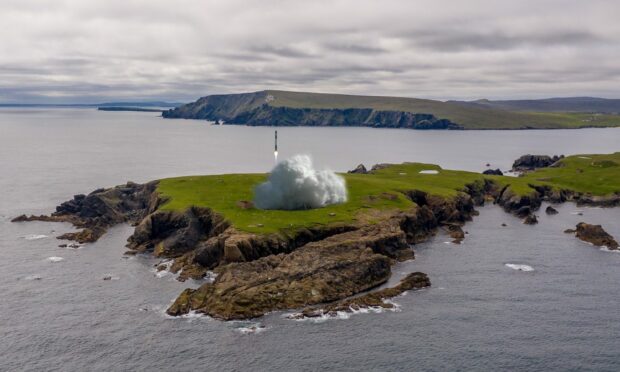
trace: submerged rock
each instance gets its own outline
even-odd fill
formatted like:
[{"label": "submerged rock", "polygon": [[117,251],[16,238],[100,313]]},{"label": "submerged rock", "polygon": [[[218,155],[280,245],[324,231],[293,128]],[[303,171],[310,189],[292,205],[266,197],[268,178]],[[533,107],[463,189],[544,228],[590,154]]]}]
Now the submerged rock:
[{"label": "submerged rock", "polygon": [[538,223],[538,219],[537,219],[536,215],[532,214],[527,215],[523,221],[523,223],[529,225],[533,225]]},{"label": "submerged rock", "polygon": [[576,237],[584,241],[591,243],[596,246],[606,247],[607,249],[614,250],[619,250],[619,245],[615,239],[603,229],[601,225],[593,225],[582,222],[577,224],[575,232],[576,232]]}]

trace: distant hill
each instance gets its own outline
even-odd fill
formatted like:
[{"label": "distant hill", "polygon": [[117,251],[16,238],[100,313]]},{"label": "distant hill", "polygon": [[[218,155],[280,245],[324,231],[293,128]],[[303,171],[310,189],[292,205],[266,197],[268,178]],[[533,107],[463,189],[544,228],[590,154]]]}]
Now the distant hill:
[{"label": "distant hill", "polygon": [[344,95],[269,90],[249,93],[205,96],[194,102],[163,112],[163,118],[201,119],[224,122],[230,124],[289,126],[358,126],[424,129],[527,129],[531,128],[544,129],[620,126],[620,116],[566,112],[524,112],[519,110],[499,108],[477,102],[440,101],[399,97]]},{"label": "distant hill", "polygon": [[116,106],[104,106],[102,107],[98,107],[99,112],[100,111],[123,111],[144,112],[161,112],[164,110],[161,108],[150,108],[138,107]]},{"label": "distant hill", "polygon": [[486,99],[474,101],[449,101],[449,103],[456,103],[472,107],[487,108],[518,111],[541,112],[570,112],[597,113],[620,114],[620,99],[609,99],[590,97],[570,97],[568,98],[555,98],[531,100],[486,100]]}]

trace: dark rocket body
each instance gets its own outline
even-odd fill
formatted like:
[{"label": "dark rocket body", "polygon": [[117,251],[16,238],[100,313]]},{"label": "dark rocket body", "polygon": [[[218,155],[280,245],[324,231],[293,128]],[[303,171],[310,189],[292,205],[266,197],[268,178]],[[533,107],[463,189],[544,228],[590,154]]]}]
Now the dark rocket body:
[{"label": "dark rocket body", "polygon": [[278,138],[277,129],[275,132],[275,147],[274,151],[276,151],[277,153],[278,149]]}]

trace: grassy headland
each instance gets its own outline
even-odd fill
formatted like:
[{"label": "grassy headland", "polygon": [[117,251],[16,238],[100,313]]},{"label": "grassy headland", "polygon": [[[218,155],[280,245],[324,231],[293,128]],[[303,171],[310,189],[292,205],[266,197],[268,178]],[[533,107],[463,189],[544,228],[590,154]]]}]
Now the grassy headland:
[{"label": "grassy headland", "polygon": [[[330,94],[268,90],[251,93],[206,96],[192,103],[164,112],[164,117],[221,120],[232,124],[263,125],[362,126],[391,127],[411,127],[415,129],[430,129],[401,125],[402,118],[394,118],[388,113],[407,113],[432,115],[436,120],[446,120],[464,129],[561,129],[591,127],[620,127],[620,115],[591,113],[559,112],[527,112],[481,105],[475,105],[424,99],[397,97]],[[363,118],[353,110],[367,110],[390,117],[383,121],[369,112]],[[450,128],[433,127],[433,129],[454,129]]]},{"label": "grassy headland", "polygon": [[[436,165],[416,163],[406,163],[387,167],[368,174],[344,174],[349,194],[349,202],[318,209],[293,211],[263,210],[252,208],[243,208],[239,202],[252,200],[254,187],[266,179],[266,174],[238,174],[180,177],[160,180],[158,192],[169,201],[160,208],[164,210],[183,210],[190,206],[209,207],[226,218],[239,230],[257,233],[271,233],[286,229],[338,223],[347,223],[361,219],[372,224],[374,213],[390,210],[403,210],[416,206],[403,192],[414,190],[419,190],[429,194],[449,198],[454,196],[468,185],[491,180],[501,186],[508,186],[516,195],[526,195],[535,191],[531,186],[545,186],[595,195],[607,195],[620,192],[620,153],[604,155],[585,155],[571,156],[563,159],[558,167],[541,169],[521,177],[487,176],[472,172],[445,170]],[[439,174],[421,174],[421,170],[437,170]]]}]

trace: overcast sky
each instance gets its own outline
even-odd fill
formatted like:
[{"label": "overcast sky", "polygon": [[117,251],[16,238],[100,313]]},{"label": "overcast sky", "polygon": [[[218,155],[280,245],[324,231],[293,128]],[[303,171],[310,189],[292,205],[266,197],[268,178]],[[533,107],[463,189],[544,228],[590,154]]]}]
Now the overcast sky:
[{"label": "overcast sky", "polygon": [[616,0],[418,1],[305,0],[301,1],[171,0],[56,0],[52,1],[0,0],[0,102],[94,102],[110,100],[164,99],[171,101],[189,101],[208,94],[242,92],[270,89],[418,97],[439,99],[528,98],[587,95],[620,98],[620,1]]}]

